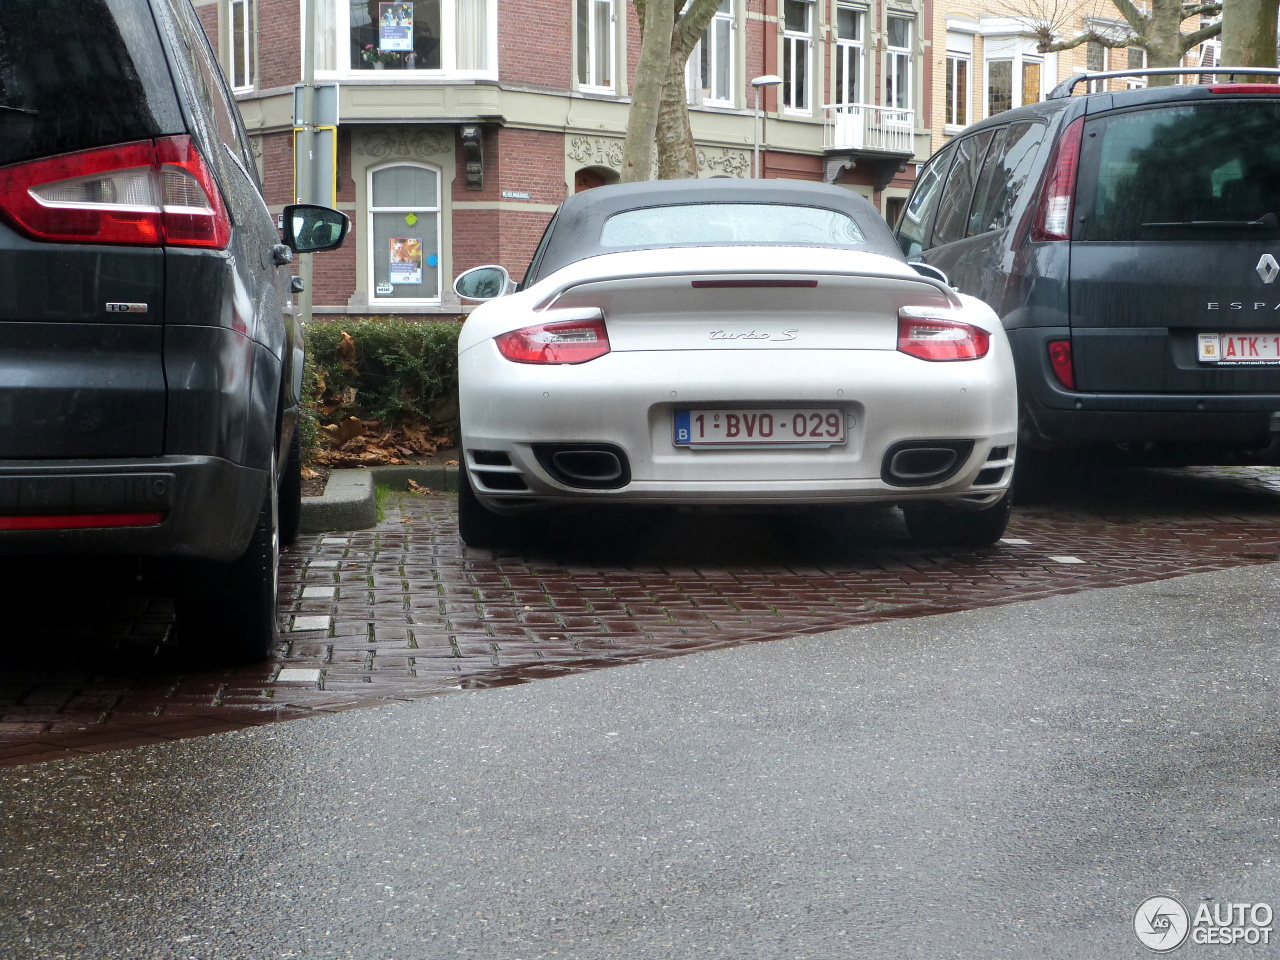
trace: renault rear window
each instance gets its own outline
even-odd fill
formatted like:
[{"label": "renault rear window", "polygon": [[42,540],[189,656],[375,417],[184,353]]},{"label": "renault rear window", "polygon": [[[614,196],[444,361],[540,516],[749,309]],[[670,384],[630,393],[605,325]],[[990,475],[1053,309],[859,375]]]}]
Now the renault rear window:
[{"label": "renault rear window", "polygon": [[847,247],[865,245],[865,236],[852,217],[839,211],[817,207],[759,203],[703,203],[644,208],[625,211],[612,215],[604,222],[599,242],[601,247],[618,249],[648,247],[763,244],[768,245],[803,245]]},{"label": "renault rear window", "polygon": [[1148,108],[1090,121],[1081,160],[1076,239],[1104,241],[1213,240],[1280,237],[1280,101],[1251,99]]},{"label": "renault rear window", "polygon": [[182,132],[185,128],[149,4],[143,0],[0,0],[0,165],[52,155]]}]

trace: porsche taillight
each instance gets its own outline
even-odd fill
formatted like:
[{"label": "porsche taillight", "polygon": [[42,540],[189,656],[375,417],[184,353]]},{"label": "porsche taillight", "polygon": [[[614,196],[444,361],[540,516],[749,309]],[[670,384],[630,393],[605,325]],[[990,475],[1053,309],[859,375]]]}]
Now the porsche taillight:
[{"label": "porsche taillight", "polygon": [[608,335],[603,319],[588,319],[540,324],[523,328],[500,335],[495,340],[498,350],[506,359],[521,363],[544,364],[576,364],[586,362],[608,354],[611,350]]},{"label": "porsche taillight", "polygon": [[990,334],[981,328],[964,322],[926,316],[916,316],[904,309],[899,314],[897,350],[912,356],[927,361],[950,361],[980,359],[987,354],[990,344]]},{"label": "porsche taillight", "polygon": [[52,242],[226,248],[231,236],[231,222],[213,175],[188,136],[173,136],[45,158],[0,168],[0,214],[31,239]]}]

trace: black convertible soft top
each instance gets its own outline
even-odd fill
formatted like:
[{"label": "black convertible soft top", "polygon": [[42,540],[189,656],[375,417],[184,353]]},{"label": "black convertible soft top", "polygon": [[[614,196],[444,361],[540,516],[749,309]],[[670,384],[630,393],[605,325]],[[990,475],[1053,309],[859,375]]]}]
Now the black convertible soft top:
[{"label": "black convertible soft top", "polygon": [[857,249],[904,260],[887,224],[867,199],[849,189],[826,184],[789,180],[735,180],[718,178],[653,181],[603,186],[575,194],[562,202],[547,230],[521,286],[530,285],[570,263],[601,254],[643,247],[604,247],[599,243],[604,222],[614,214],[637,209],[705,203],[760,203],[822,208],[840,212],[852,218],[866,239]]}]

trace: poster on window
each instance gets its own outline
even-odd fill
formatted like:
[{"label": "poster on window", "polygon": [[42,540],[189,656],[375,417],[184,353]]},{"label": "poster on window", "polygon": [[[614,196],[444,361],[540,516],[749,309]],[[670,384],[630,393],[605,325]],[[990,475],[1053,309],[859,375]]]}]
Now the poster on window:
[{"label": "poster on window", "polygon": [[413,25],[413,2],[380,2],[379,7],[379,51],[413,51],[412,29]]},{"label": "poster on window", "polygon": [[423,268],[422,240],[418,238],[390,238],[390,247],[389,278],[392,284],[421,284]]}]

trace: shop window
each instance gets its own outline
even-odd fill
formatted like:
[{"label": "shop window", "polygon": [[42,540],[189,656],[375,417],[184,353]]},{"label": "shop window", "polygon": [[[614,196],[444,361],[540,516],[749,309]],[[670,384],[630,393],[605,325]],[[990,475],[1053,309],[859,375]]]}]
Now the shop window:
[{"label": "shop window", "polygon": [[369,75],[376,71],[392,71],[393,76],[401,73],[427,71],[468,76],[492,76],[496,74],[496,33],[494,15],[495,0],[314,0],[316,21],[315,68],[320,75],[350,72]]},{"label": "shop window", "polygon": [[582,87],[612,91],[614,87],[614,65],[616,54],[614,0],[576,0],[577,84]]},{"label": "shop window", "polygon": [[813,38],[813,4],[807,0],[784,0],[783,75],[782,93],[784,110],[794,113],[812,113],[810,85]]},{"label": "shop window", "polygon": [[370,172],[368,226],[370,275],[374,303],[392,300],[438,301],[440,297],[440,172],[433,168],[415,164],[399,164],[376,169]]}]

